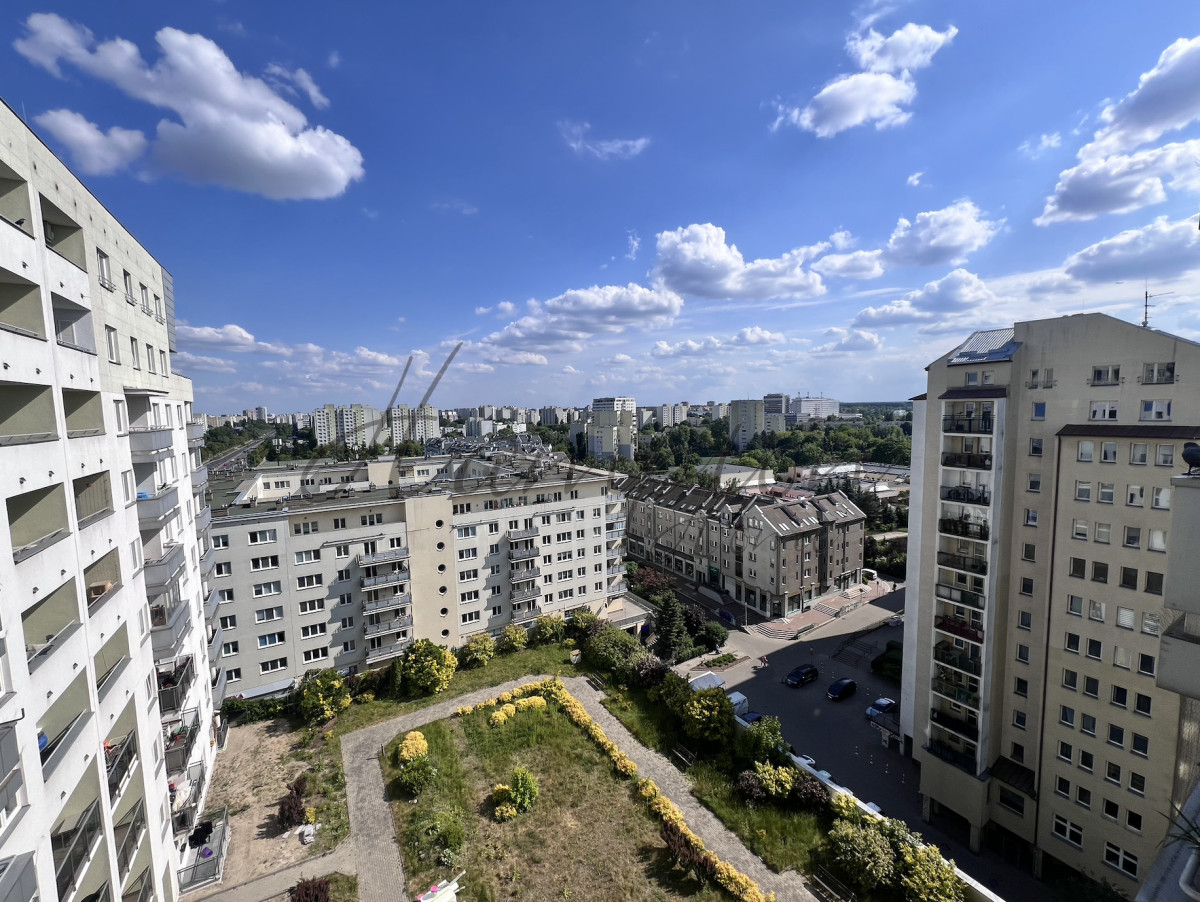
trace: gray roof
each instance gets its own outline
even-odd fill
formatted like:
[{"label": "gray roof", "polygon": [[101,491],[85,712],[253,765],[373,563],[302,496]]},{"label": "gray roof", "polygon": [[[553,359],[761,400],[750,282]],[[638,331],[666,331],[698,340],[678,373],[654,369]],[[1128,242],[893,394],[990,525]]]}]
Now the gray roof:
[{"label": "gray roof", "polygon": [[969,336],[965,342],[952,352],[947,365],[961,365],[988,362],[1000,362],[1010,360],[1021,344],[1015,341],[1015,329],[1010,327],[1003,329],[978,331]]}]

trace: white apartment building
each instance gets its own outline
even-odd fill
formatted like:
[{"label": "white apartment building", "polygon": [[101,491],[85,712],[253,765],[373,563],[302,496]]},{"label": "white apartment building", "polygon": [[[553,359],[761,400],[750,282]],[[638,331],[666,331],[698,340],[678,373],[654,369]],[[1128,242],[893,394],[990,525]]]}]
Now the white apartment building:
[{"label": "white apartment building", "polygon": [[603,411],[607,412],[616,411],[628,411],[632,413],[636,412],[636,400],[631,397],[606,397],[604,398],[595,398],[592,403],[592,409],[593,413]]},{"label": "white apartment building", "polygon": [[0,388],[0,478],[3,499],[0,617],[0,897],[15,902],[98,899],[175,900],[181,891],[216,877],[223,861],[224,821],[218,817],[197,849],[188,847],[204,803],[215,750],[214,726],[224,687],[224,672],[207,651],[220,635],[206,620],[217,607],[205,584],[212,557],[207,546],[206,469],[198,464],[204,425],[191,423],[191,381],[173,370],[175,313],[172,277],[6,106],[0,106],[0,354],[6,374]]},{"label": "white apartment building", "polygon": [[1096,313],[1029,322],[976,334],[928,367],[928,392],[915,400],[901,727],[921,768],[920,785],[928,818],[950,812],[969,823],[972,845],[990,844],[1048,877],[1063,866],[1112,882],[1132,898],[1161,849],[1173,804],[1183,804],[1196,783],[1200,740],[1200,661],[1193,603],[1197,564],[1192,547],[1200,517],[1196,491],[1178,492],[1184,443],[1200,439],[1200,400],[1182,380],[1200,364],[1200,345]]},{"label": "white apartment building", "polygon": [[439,411],[430,405],[422,405],[412,410],[411,423],[412,440],[418,442],[424,442],[441,437]]},{"label": "white apartment building", "polygon": [[763,400],[733,400],[729,406],[729,419],[730,439],[734,450],[740,452],[746,449],[755,435],[762,433],[765,427],[765,406]]},{"label": "white apartment building", "polygon": [[840,402],[836,400],[822,397],[805,397],[792,399],[790,411],[801,419],[836,417],[840,416]]},{"label": "white apartment building", "polygon": [[215,579],[222,633],[222,656],[231,692],[249,696],[285,691],[308,669],[330,667],[351,671],[383,666],[420,637],[454,648],[475,632],[497,633],[511,623],[527,624],[544,612],[566,616],[583,607],[620,621],[629,615],[625,603],[623,498],[612,490],[612,474],[529,460],[508,463],[442,457],[304,467],[262,467],[242,483],[214,488],[229,504],[217,509],[212,530],[217,556]]},{"label": "white apartment building", "polygon": [[412,440],[412,412],[408,405],[397,405],[387,410],[387,426],[388,434],[394,447],[404,442]]},{"label": "white apartment building", "polygon": [[600,461],[610,460],[619,457],[632,460],[637,449],[638,433],[634,418],[635,412],[628,409],[596,410],[586,428],[587,452],[590,457]]}]

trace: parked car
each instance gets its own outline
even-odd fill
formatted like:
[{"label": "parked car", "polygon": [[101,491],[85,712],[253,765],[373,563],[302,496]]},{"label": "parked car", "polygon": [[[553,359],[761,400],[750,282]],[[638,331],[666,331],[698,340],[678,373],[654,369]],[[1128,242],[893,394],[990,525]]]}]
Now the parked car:
[{"label": "parked car", "polygon": [[742,720],[748,724],[752,724],[762,719],[763,714],[757,712],[751,711],[741,715]]},{"label": "parked car", "polygon": [[816,770],[816,764],[815,760],[812,756],[806,755],[799,755],[795,757],[802,761],[810,767]]},{"label": "parked car", "polygon": [[784,681],[786,685],[793,687],[798,687],[817,680],[819,677],[819,670],[814,664],[803,664],[793,669],[785,676]]},{"label": "parked car", "polygon": [[880,698],[875,701],[867,708],[865,713],[867,718],[871,718],[892,711],[896,706],[896,702],[888,698]]},{"label": "parked car", "polygon": [[832,700],[839,701],[852,696],[855,692],[857,687],[854,679],[842,678],[831,684],[827,693],[828,698]]}]

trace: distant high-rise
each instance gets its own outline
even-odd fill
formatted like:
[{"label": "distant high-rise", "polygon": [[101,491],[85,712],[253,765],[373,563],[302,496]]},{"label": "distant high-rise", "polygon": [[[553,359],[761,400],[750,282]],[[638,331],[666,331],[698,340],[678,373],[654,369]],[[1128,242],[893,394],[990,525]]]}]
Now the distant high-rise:
[{"label": "distant high-rise", "polygon": [[791,412],[795,413],[800,419],[821,419],[840,416],[840,402],[836,400],[822,397],[795,398],[791,403]]},{"label": "distant high-rise", "polygon": [[735,451],[744,451],[755,435],[762,433],[765,427],[765,413],[763,400],[735,400],[730,402],[729,414],[730,441]]},{"label": "distant high-rise", "polygon": [[769,415],[772,414],[786,414],[790,412],[791,399],[789,395],[778,393],[764,395],[764,413]]}]

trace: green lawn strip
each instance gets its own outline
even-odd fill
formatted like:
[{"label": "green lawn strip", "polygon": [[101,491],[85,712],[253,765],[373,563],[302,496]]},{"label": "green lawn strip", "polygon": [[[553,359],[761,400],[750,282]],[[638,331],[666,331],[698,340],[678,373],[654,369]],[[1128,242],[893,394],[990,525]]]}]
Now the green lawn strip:
[{"label": "green lawn strip", "polygon": [[329,874],[330,886],[330,902],[358,902],[358,880],[356,876],[339,873]]},{"label": "green lawn strip", "polygon": [[[615,775],[610,761],[552,704],[546,709],[520,712],[503,727],[489,727],[490,710],[422,727],[438,776],[416,802],[394,798],[392,805],[412,892],[417,892],[465,868],[463,902],[516,898],[538,902],[566,899],[645,902],[691,899],[697,902],[722,902],[728,898],[716,887],[701,888],[676,869],[659,835],[657,822],[634,795],[630,784]],[[507,823],[494,822],[490,800],[493,784],[506,782],[516,765],[527,767],[540,782],[540,797],[532,810]],[[462,823],[464,843],[449,867],[440,863],[429,832],[448,822]],[[392,750],[404,736],[398,736],[384,753],[384,776],[390,788],[396,773]]]}]

